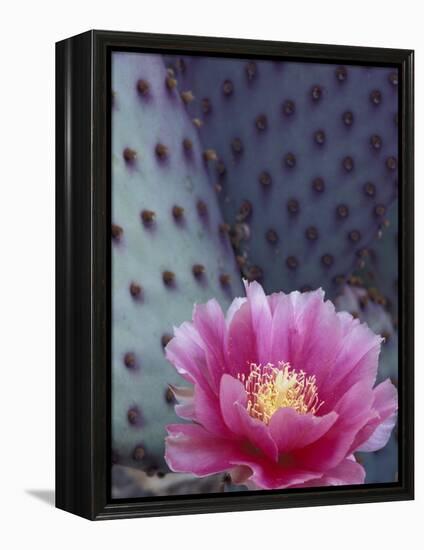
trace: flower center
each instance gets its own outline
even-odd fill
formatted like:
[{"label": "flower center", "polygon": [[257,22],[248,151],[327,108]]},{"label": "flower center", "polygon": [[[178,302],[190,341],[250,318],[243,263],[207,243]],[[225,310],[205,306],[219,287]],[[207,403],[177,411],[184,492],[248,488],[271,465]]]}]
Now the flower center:
[{"label": "flower center", "polygon": [[273,414],[282,407],[290,407],[302,414],[311,413],[315,415],[324,402],[319,400],[315,376],[306,376],[304,372],[292,369],[289,363],[279,362],[277,367],[270,363],[263,366],[252,363],[247,377],[243,372],[236,377],[244,384],[248,397],[247,409],[250,415],[268,424]]}]

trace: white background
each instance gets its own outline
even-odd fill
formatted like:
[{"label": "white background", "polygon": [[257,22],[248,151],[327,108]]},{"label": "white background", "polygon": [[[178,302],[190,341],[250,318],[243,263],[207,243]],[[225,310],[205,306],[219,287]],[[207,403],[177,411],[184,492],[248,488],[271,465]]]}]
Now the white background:
[{"label": "white background", "polygon": [[[418,1],[323,0],[305,1],[262,0],[258,2],[234,0],[136,0],[74,0],[38,1],[4,2],[1,9],[0,88],[0,225],[0,317],[1,323],[0,364],[0,543],[3,548],[103,548],[163,548],[207,549],[222,545],[229,548],[333,549],[416,548],[422,543],[423,501],[423,395],[422,350],[417,348],[416,363],[417,498],[415,502],[392,503],[116,521],[92,523],[54,509],[51,504],[54,481],[54,42],[92,28],[114,30],[142,31],[405,48],[416,50],[416,171],[417,236],[418,248],[424,235],[422,164],[424,145],[422,121],[424,101],[423,71],[424,31]],[[423,325],[423,255],[417,250],[416,322],[418,346]]]}]

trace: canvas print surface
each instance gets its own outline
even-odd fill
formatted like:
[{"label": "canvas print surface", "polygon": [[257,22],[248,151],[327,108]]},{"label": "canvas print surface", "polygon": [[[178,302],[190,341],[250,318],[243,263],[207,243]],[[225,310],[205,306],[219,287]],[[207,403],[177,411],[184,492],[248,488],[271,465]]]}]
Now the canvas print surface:
[{"label": "canvas print surface", "polygon": [[397,481],[398,278],[398,74],[396,68],[122,52],[113,52],[111,64],[111,249],[111,490],[113,499],[385,483]]}]

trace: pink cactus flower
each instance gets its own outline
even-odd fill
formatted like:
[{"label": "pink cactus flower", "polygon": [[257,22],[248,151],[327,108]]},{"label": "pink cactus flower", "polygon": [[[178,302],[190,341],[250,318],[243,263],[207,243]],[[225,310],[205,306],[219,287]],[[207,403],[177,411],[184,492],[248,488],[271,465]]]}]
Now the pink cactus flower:
[{"label": "pink cactus flower", "polygon": [[252,489],[279,489],[293,487],[364,484],[365,470],[354,458],[355,451],[374,451],[385,446],[395,425],[397,413],[397,392],[389,379],[374,387],[382,338],[346,312],[336,312],[332,303],[324,300],[324,291],[278,293],[266,296],[259,283],[246,284],[246,298],[235,298],[225,317],[216,299],[194,307],[192,322],[186,322],[174,329],[175,335],[166,348],[166,357],[190,386],[172,388],[177,399],[176,412],[186,423],[168,425],[165,457],[171,471],[191,473],[199,477],[229,471],[234,483],[243,484]]}]

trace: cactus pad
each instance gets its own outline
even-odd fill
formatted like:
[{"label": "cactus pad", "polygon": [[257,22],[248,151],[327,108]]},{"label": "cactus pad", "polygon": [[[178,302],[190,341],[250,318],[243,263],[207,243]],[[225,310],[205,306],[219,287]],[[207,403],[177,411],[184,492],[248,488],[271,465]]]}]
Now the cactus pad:
[{"label": "cactus pad", "polygon": [[241,294],[241,283],[228,236],[218,230],[223,223],[214,192],[211,187],[203,153],[195,128],[187,115],[183,101],[175,89],[173,76],[165,69],[161,56],[117,52],[113,55],[112,76],[113,101],[112,116],[112,365],[112,432],[113,462],[143,469],[150,473],[165,471],[164,452],[165,425],[176,421],[172,394],[167,384],[179,384],[181,379],[166,361],[163,350],[173,331],[173,327],[190,318],[194,304],[214,297],[226,307],[233,295]]}]

